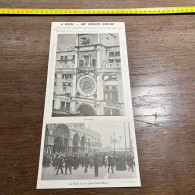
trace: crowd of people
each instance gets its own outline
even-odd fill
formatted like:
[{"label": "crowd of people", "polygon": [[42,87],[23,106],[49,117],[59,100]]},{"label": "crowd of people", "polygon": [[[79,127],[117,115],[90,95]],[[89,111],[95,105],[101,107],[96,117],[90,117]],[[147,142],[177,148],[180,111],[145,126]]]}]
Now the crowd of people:
[{"label": "crowd of people", "polygon": [[84,168],[84,173],[87,173],[89,167],[92,168],[94,167],[95,177],[99,177],[98,176],[99,167],[107,167],[108,174],[110,171],[114,174],[114,170],[119,171],[125,171],[125,170],[134,172],[134,169],[135,165],[133,152],[121,152],[117,153],[109,152],[101,152],[97,153],[73,153],[75,154],[56,153],[48,154],[44,153],[43,158],[43,167],[48,167],[53,166],[57,176],[60,170],[62,175],[64,172],[66,176],[69,172],[69,174],[72,174],[72,170],[77,170],[80,166]]}]

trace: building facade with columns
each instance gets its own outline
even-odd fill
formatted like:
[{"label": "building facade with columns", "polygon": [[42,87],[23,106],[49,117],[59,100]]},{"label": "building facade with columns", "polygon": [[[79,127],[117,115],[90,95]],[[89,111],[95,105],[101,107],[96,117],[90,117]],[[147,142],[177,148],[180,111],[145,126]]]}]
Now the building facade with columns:
[{"label": "building facade with columns", "polygon": [[121,62],[119,42],[118,34],[76,34],[73,46],[65,50],[58,48],[56,55],[56,64],[54,88],[53,105],[53,110],[52,115],[55,116],[93,116],[97,115],[112,116],[119,116],[124,115],[124,109],[123,88],[122,83]]},{"label": "building facade with columns", "polygon": [[86,124],[80,123],[69,123],[67,124],[47,124],[46,127],[45,135],[44,150],[45,153],[60,153],[58,152],[67,153],[76,153],[97,152],[101,150],[101,139],[100,134],[96,132],[91,130],[84,125]]}]

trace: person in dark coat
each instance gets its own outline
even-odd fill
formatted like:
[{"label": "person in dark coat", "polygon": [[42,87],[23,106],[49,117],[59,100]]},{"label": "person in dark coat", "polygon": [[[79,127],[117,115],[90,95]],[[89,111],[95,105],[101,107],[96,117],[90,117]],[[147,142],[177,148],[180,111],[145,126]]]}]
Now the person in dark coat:
[{"label": "person in dark coat", "polygon": [[100,159],[98,154],[95,154],[93,161],[94,161],[94,165],[95,177],[98,177],[98,171],[100,164]]},{"label": "person in dark coat", "polygon": [[85,157],[82,153],[79,157],[79,160],[82,167],[84,167],[84,159]]},{"label": "person in dark coat", "polygon": [[58,156],[59,155],[55,154],[52,159],[53,163],[54,170],[58,169],[57,168],[57,162]]},{"label": "person in dark coat", "polygon": [[111,167],[112,173],[113,173],[114,160],[112,156],[110,154],[108,157],[108,174]]},{"label": "person in dark coat", "polygon": [[118,171],[122,171],[127,170],[126,165],[126,160],[125,155],[119,155],[117,159],[116,170]]},{"label": "person in dark coat", "polygon": [[67,155],[65,159],[65,175],[67,175],[67,171],[69,168],[70,174],[72,174],[71,170],[72,166],[72,160],[70,155]]},{"label": "person in dark coat", "polygon": [[134,158],[134,156],[130,154],[130,156],[129,154],[127,158],[127,162],[129,169],[128,167],[128,172],[131,168],[133,173],[134,171],[134,169],[133,169],[135,165]]},{"label": "person in dark coat", "polygon": [[44,153],[43,156],[43,163],[42,164],[45,169],[46,166],[47,156],[48,155]]},{"label": "person in dark coat", "polygon": [[57,169],[56,176],[58,174],[59,170],[60,168],[61,170],[61,174],[63,174],[63,168],[62,170],[63,164],[63,159],[61,155],[59,155],[59,157],[57,159]]},{"label": "person in dark coat", "polygon": [[90,158],[89,158],[88,154],[86,154],[84,160],[84,167],[85,165],[84,173],[87,173],[87,170],[89,166],[90,162]]},{"label": "person in dark coat", "polygon": [[73,157],[73,164],[74,170],[78,170],[77,169],[79,166],[79,158],[77,154],[76,153]]}]

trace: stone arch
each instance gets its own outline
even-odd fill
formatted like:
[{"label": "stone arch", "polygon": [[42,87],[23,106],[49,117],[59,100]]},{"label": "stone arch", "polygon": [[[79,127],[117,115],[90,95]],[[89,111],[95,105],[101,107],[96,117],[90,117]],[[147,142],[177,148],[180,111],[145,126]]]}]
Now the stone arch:
[{"label": "stone arch", "polygon": [[56,153],[56,152],[59,153],[59,152],[63,152],[63,141],[61,137],[56,137],[54,140],[54,145],[53,152]]},{"label": "stone arch", "polygon": [[[61,147],[60,152],[67,153],[69,152],[69,146],[70,132],[68,126],[67,126],[63,124],[58,124],[60,125],[57,125],[53,133],[54,134],[54,149],[59,145],[55,145],[59,143],[57,142],[55,142],[55,139],[60,138],[61,138],[62,142],[62,147],[61,145],[62,149]],[[56,150],[53,152],[57,152]]]},{"label": "stone arch", "polygon": [[77,113],[78,111],[79,115],[84,116],[95,116],[96,115],[96,111],[95,111],[94,107],[88,104],[83,103],[79,105],[77,109]]},{"label": "stone arch", "polygon": [[78,133],[75,133],[73,137],[73,146],[72,151],[75,152],[79,152],[80,144],[80,138]]},{"label": "stone arch", "polygon": [[57,125],[54,132],[54,136],[61,136],[61,137],[69,139],[70,137],[70,132],[68,126],[64,124],[60,124],[58,125]]}]

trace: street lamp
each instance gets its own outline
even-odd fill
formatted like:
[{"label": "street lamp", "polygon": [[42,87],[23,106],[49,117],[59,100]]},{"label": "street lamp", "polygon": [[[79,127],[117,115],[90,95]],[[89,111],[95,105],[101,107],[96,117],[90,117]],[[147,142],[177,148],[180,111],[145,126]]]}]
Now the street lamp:
[{"label": "street lamp", "polygon": [[111,143],[113,143],[114,147],[114,154],[116,150],[115,148],[115,145],[119,143],[121,141],[122,137],[123,136],[119,136],[119,141],[116,137],[115,132],[113,132],[113,138],[111,135],[110,139],[111,137]]}]

